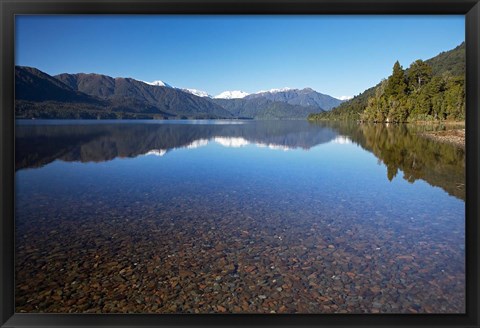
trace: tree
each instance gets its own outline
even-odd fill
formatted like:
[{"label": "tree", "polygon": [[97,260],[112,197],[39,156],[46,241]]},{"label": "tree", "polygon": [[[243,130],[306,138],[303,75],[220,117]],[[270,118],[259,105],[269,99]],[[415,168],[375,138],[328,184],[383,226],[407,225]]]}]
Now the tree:
[{"label": "tree", "polygon": [[460,119],[464,119],[465,115],[465,95],[464,82],[465,82],[463,77],[451,77],[448,81],[446,86],[445,97],[445,102],[446,110],[448,117],[446,118],[456,120]]},{"label": "tree", "polygon": [[387,105],[384,99],[384,95],[387,82],[386,80],[383,80],[379,86],[375,90],[375,96],[368,98],[368,102],[366,107],[364,111],[361,115],[361,120],[366,121],[383,122],[388,111]]},{"label": "tree", "polygon": [[407,92],[407,87],[405,73],[402,67],[398,61],[396,61],[393,67],[392,75],[388,78],[387,83],[385,90],[385,94],[387,97],[392,96],[396,96],[403,95]]},{"label": "tree", "polygon": [[427,84],[426,83],[422,92],[428,100],[430,109],[430,113],[436,121],[438,120],[442,105],[440,101],[444,97],[441,97],[443,89],[442,79],[437,76],[432,78]]},{"label": "tree", "polygon": [[412,63],[408,70],[408,75],[409,89],[412,91],[416,91],[429,82],[432,77],[432,69],[430,65],[421,60],[417,60]]},{"label": "tree", "polygon": [[405,97],[402,97],[391,101],[390,109],[388,115],[388,120],[389,122],[398,123],[403,123],[407,121],[408,113],[409,115],[406,104],[407,100]]}]

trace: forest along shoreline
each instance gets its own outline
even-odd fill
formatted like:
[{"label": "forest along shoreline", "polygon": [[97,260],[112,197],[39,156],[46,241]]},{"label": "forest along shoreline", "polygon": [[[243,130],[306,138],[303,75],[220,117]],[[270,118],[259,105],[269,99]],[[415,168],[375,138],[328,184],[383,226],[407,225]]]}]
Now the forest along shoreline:
[{"label": "forest along shoreline", "polygon": [[345,102],[328,112],[309,114],[308,121],[350,121],[363,123],[396,124],[408,124],[426,126],[426,131],[417,132],[419,136],[465,148],[465,42],[453,49],[442,53],[426,61],[416,60],[405,70],[398,61],[393,65],[392,74],[373,87]]}]

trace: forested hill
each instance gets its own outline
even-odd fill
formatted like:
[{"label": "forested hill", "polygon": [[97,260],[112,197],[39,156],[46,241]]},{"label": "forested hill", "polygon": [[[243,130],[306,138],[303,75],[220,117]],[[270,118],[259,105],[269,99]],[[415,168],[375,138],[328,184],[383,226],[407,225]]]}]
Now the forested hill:
[{"label": "forested hill", "polygon": [[453,49],[442,53],[426,61],[418,60],[411,64],[405,71],[399,62],[395,63],[391,76],[348,101],[341,104],[336,108],[329,112],[311,114],[308,119],[313,121],[320,120],[357,120],[377,122],[407,122],[425,120],[464,120],[465,104],[465,42]]},{"label": "forested hill", "polygon": [[440,76],[446,73],[456,76],[465,75],[466,62],[465,61],[465,42],[464,42],[452,50],[440,53],[440,54],[432,58],[425,61],[427,64],[431,65],[432,69],[432,74],[435,76]]}]

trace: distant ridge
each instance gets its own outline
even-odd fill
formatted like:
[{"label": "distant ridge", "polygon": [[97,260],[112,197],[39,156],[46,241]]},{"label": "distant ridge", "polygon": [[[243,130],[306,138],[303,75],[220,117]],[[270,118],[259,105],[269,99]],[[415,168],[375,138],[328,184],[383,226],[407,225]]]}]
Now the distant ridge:
[{"label": "distant ridge", "polygon": [[227,91],[213,98],[205,92],[197,89],[184,89],[176,88],[160,80],[152,82],[144,82],[131,78],[113,77],[92,73],[62,74],[51,76],[35,68],[16,66],[16,118],[77,118],[116,119],[120,118],[191,119],[304,119],[312,112],[323,112],[343,102],[333,97],[319,93],[310,88],[300,89],[285,88],[262,91],[252,94],[240,91]]},{"label": "distant ridge", "polygon": [[147,84],[130,78],[115,78],[98,74],[61,74],[53,77],[35,68],[17,66],[15,82],[16,90],[16,117],[21,118],[157,118],[163,119],[172,118],[204,118],[215,119],[232,118],[231,114],[221,107],[207,100],[173,88]]},{"label": "distant ridge", "polygon": [[283,88],[281,89],[274,89],[267,91],[263,91],[244,97],[247,99],[253,99],[262,97],[272,101],[281,102],[285,102],[292,105],[299,105],[305,107],[317,107],[323,110],[327,111],[341,104],[344,101],[318,92],[310,88],[299,89]]}]

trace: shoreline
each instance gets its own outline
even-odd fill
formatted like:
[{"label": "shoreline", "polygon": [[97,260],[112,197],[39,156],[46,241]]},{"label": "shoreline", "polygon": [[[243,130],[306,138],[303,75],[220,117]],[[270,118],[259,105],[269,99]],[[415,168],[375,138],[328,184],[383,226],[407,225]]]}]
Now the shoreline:
[{"label": "shoreline", "polygon": [[439,142],[448,143],[461,148],[465,150],[465,128],[461,129],[455,129],[439,131],[424,132],[419,134],[419,135]]},{"label": "shoreline", "polygon": [[415,121],[411,122],[407,122],[406,124],[421,125],[435,125],[454,126],[460,126],[464,127],[465,125],[465,121]]}]

